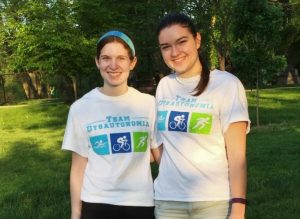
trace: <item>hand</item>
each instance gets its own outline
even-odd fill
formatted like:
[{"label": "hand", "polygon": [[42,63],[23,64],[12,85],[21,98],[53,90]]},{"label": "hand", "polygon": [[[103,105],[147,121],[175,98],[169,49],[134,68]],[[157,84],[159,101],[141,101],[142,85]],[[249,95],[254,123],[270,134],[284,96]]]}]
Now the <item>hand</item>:
[{"label": "hand", "polygon": [[231,212],[229,218],[230,219],[245,219],[245,210],[246,206],[243,204],[237,203],[233,203],[231,207]]}]

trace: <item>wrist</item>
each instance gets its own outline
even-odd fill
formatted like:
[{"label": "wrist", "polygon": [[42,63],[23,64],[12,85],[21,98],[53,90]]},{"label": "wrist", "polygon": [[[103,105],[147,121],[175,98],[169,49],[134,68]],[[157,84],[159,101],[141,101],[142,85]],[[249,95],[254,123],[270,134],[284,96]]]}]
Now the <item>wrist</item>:
[{"label": "wrist", "polygon": [[245,216],[246,209],[246,205],[238,203],[234,204],[232,204],[231,207],[231,214],[229,215],[234,216],[235,216],[234,219],[235,217],[240,218],[244,216]]},{"label": "wrist", "polygon": [[231,198],[230,201],[231,204],[237,203],[245,205],[249,204],[248,203],[248,202],[246,198]]}]

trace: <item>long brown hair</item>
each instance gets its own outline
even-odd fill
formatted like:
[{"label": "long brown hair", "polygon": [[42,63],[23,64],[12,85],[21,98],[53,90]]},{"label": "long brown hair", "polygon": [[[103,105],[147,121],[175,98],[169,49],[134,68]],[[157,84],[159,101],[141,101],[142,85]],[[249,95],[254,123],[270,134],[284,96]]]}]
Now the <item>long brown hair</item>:
[{"label": "long brown hair", "polygon": [[[197,35],[197,31],[195,26],[190,18],[184,14],[180,13],[171,13],[162,18],[157,28],[157,36],[159,36],[160,32],[165,28],[177,24],[188,29],[193,36],[196,37]],[[203,93],[207,86],[209,82],[210,71],[207,64],[202,56],[198,50],[199,58],[199,60],[202,66],[201,78],[196,86],[193,91],[193,96],[198,96]]]}]

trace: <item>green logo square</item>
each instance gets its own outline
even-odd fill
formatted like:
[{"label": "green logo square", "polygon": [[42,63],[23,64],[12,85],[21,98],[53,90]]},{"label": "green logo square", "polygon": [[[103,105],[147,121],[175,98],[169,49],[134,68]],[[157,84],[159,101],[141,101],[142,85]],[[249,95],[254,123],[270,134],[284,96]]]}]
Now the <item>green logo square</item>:
[{"label": "green logo square", "polygon": [[148,132],[133,132],[134,151],[135,152],[145,152],[147,148],[148,142]]},{"label": "green logo square", "polygon": [[211,114],[201,113],[192,113],[192,114],[189,125],[189,131],[190,133],[205,134],[209,134],[211,130],[212,124],[212,116]]}]

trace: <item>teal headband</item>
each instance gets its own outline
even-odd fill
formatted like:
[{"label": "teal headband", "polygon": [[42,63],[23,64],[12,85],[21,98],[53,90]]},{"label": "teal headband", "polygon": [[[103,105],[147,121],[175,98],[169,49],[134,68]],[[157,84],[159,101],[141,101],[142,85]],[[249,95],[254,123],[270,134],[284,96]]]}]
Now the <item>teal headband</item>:
[{"label": "teal headband", "polygon": [[108,32],[103,35],[98,39],[97,44],[99,44],[101,40],[110,36],[114,36],[119,38],[123,40],[129,47],[130,48],[133,55],[134,57],[135,55],[135,49],[133,43],[129,37],[125,34],[119,31],[110,31]]}]

